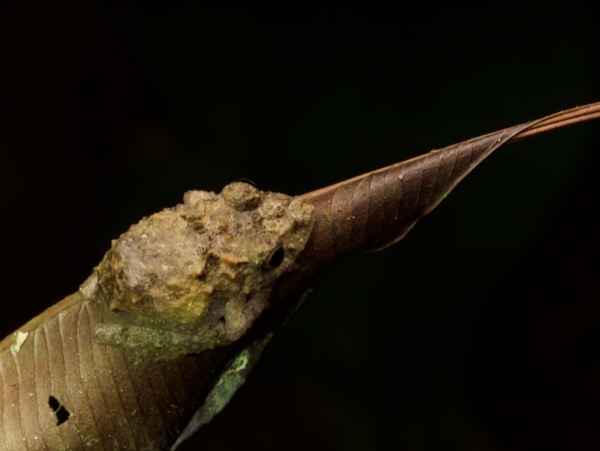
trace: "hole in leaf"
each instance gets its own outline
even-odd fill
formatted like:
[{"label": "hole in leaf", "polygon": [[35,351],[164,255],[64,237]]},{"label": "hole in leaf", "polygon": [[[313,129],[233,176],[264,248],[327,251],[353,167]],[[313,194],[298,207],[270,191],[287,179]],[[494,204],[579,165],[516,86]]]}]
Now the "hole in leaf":
[{"label": "hole in leaf", "polygon": [[48,403],[50,407],[56,416],[57,420],[57,426],[61,425],[68,420],[70,414],[66,408],[53,396],[49,396]]},{"label": "hole in leaf", "polygon": [[279,246],[273,253],[269,259],[266,265],[266,269],[272,269],[276,268],[281,265],[284,259],[285,254],[283,248]]}]

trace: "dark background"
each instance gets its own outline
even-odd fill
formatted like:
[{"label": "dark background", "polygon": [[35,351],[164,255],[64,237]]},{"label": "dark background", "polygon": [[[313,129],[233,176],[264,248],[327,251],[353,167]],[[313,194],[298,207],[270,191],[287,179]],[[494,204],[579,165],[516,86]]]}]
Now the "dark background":
[{"label": "dark background", "polygon": [[[187,189],[216,190],[238,176],[252,179],[263,189],[298,194],[429,150],[573,106],[600,100],[598,28],[593,3],[406,3],[370,2],[221,2],[170,4],[150,3],[1,3],[0,10],[0,193],[4,250],[1,333],[5,336],[34,315],[77,289],[115,238],[140,217],[178,203]],[[600,450],[600,300],[598,294],[598,234],[596,169],[599,163],[600,122],[548,134],[499,150],[474,173],[429,217],[422,220],[403,242],[383,252],[352,257],[323,273],[309,300],[269,345],[259,366],[225,412],[182,449],[343,450]]]}]

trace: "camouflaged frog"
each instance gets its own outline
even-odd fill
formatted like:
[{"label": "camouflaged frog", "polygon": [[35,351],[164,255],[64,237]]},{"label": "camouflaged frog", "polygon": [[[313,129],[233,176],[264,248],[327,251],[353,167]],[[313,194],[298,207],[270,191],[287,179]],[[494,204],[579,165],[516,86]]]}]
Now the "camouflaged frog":
[{"label": "camouflaged frog", "polygon": [[223,188],[220,194],[202,191],[190,191],[184,194],[184,202],[143,219],[113,242],[111,248],[80,289],[82,296],[89,300],[101,319],[95,326],[94,337],[101,344],[128,347],[139,353],[165,357],[175,357],[233,343],[242,336],[267,306],[273,280],[293,268],[295,259],[304,247],[311,231],[313,207],[300,199],[277,193],[263,192],[244,182],[233,182]]}]

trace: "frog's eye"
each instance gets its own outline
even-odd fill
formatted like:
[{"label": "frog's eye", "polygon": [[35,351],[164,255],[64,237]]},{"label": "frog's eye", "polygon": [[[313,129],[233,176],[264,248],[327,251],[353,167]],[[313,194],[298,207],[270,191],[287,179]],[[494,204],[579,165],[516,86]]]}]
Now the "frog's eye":
[{"label": "frog's eye", "polygon": [[276,268],[280,266],[284,260],[285,254],[283,247],[281,246],[275,249],[267,261],[264,263],[263,268],[266,270],[271,270]]},{"label": "frog's eye", "polygon": [[245,178],[236,178],[238,179],[234,179],[231,183],[238,182],[244,183],[249,185],[255,188],[258,188],[257,184],[253,181],[251,179]]}]

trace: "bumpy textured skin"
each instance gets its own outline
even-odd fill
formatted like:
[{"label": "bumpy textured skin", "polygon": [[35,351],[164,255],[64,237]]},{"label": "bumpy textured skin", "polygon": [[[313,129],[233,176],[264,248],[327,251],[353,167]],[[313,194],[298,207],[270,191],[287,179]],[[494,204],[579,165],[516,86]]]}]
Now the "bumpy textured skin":
[{"label": "bumpy textured skin", "polygon": [[82,292],[104,319],[95,329],[95,337],[104,344],[130,347],[140,354],[151,354],[172,357],[198,352],[229,344],[239,339],[268,305],[271,287],[278,277],[292,268],[295,260],[307,241],[312,226],[312,205],[282,194],[262,192],[247,183],[235,182],[224,188],[220,195],[202,191],[190,191],[185,194],[184,203],[145,218],[116,240],[92,275],[82,287]]},{"label": "bumpy textured skin", "polygon": [[[145,218],[114,242],[110,251],[79,290],[32,320],[0,343],[0,449],[13,451],[30,450],[168,450],[181,434],[186,437],[218,411],[219,403],[229,399],[257,357],[247,352],[260,351],[264,335],[244,334],[269,304],[274,283],[278,277],[295,267],[294,260],[306,243],[312,227],[312,206],[289,196],[262,192],[245,183],[234,183],[225,187],[220,195],[199,191],[187,192],[183,204]],[[240,366],[240,355],[249,363]],[[58,414],[57,403],[65,410]]]}]

